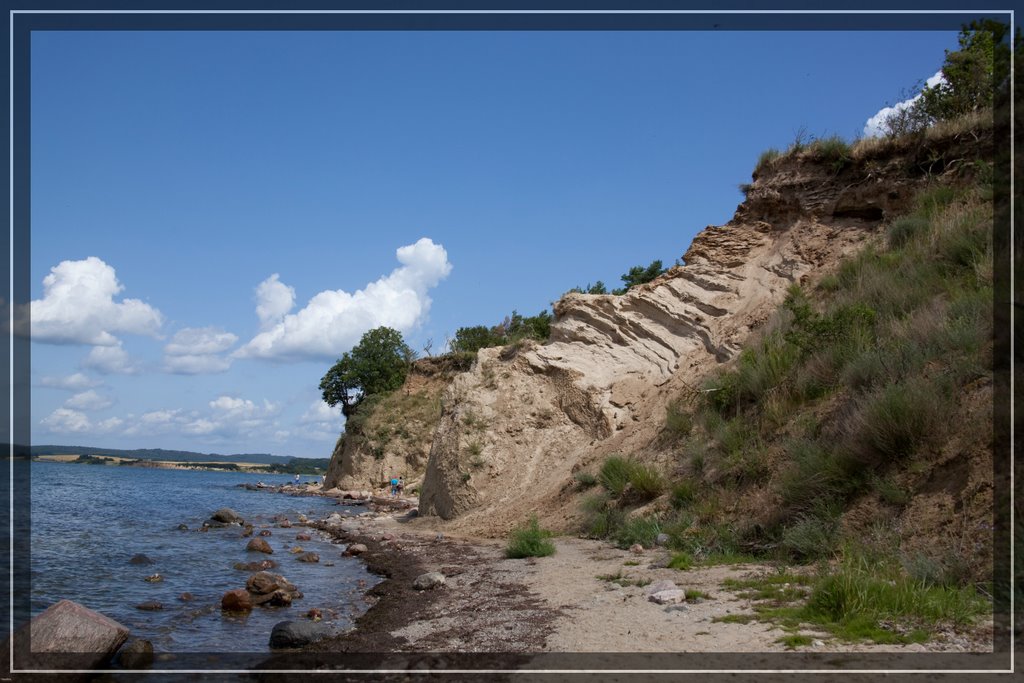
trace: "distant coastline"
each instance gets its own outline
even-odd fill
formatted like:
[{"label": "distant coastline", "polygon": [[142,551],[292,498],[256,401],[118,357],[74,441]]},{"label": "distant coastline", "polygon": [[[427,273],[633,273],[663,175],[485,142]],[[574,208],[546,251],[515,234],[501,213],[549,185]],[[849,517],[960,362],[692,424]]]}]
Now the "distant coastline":
[{"label": "distant coastline", "polygon": [[32,461],[68,464],[134,467],[161,469],[204,471],[222,471],[279,474],[319,475],[325,472],[328,460],[324,459],[322,467],[304,462],[300,464],[209,461],[155,460],[99,454],[64,454],[32,455]]}]

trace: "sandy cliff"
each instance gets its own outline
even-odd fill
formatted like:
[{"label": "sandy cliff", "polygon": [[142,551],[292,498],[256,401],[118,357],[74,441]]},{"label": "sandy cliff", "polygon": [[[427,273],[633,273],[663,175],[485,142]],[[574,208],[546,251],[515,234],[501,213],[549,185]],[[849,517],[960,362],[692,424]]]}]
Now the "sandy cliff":
[{"label": "sandy cliff", "polygon": [[446,519],[454,530],[497,536],[535,512],[549,528],[568,529],[578,513],[571,492],[573,473],[615,453],[658,459],[657,449],[650,448],[664,423],[665,405],[675,397],[692,393],[710,370],[734,357],[745,339],[780,305],[790,284],[812,280],[833,269],[841,257],[861,248],[880,228],[886,218],[902,212],[918,187],[939,172],[954,172],[958,159],[991,142],[972,136],[930,140],[927,145],[895,150],[871,148],[844,160],[817,158],[811,152],[786,155],[756,172],[746,198],[727,225],[706,227],[691,243],[682,265],[622,296],[569,294],[557,302],[550,343],[483,349],[473,370],[456,376],[444,394],[440,419],[431,445],[420,500],[420,513]]}]

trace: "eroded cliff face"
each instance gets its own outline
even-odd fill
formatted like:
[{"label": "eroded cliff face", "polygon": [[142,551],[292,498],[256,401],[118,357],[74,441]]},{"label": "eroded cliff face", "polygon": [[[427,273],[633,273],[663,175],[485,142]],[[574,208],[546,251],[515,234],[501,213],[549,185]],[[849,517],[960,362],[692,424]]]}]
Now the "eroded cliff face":
[{"label": "eroded cliff face", "polygon": [[684,257],[685,264],[621,296],[568,294],[557,303],[550,342],[482,350],[472,371],[456,376],[445,392],[420,497],[420,513],[448,519],[453,530],[499,536],[534,513],[550,528],[566,530],[575,523],[577,505],[571,493],[573,473],[614,453],[634,454],[647,450],[664,424],[665,406],[673,398],[693,392],[708,372],[737,355],[741,344],[776,311],[791,284],[812,281],[835,267],[841,258],[863,247],[880,229],[885,219],[903,211],[917,189],[928,180],[921,159],[929,162],[931,170],[948,168],[969,142],[951,139],[873,159],[866,155],[839,163],[798,154],[784,158],[756,175],[744,202],[725,226],[709,226],[696,237]]},{"label": "eroded cliff face", "polygon": [[386,485],[392,476],[403,476],[409,490],[420,485],[426,467],[436,426],[440,417],[441,396],[457,369],[450,362],[437,358],[425,358],[415,362],[402,388],[382,398],[369,399],[350,420],[345,433],[339,438],[332,455],[325,482],[327,489],[336,487],[346,490],[370,490]]}]

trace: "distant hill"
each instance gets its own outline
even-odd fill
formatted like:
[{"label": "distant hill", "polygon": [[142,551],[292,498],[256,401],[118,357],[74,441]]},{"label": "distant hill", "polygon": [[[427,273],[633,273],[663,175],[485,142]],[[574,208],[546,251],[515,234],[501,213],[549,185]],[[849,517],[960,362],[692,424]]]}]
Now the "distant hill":
[{"label": "distant hill", "polygon": [[30,446],[30,456],[51,455],[89,455],[98,456],[102,455],[136,459],[181,462],[187,461],[228,462],[245,462],[265,464],[286,464],[294,460],[307,460],[305,459],[261,453],[251,453],[224,455],[214,453],[210,454],[185,451],[158,449],[133,449],[129,450],[80,446],[44,445]]}]

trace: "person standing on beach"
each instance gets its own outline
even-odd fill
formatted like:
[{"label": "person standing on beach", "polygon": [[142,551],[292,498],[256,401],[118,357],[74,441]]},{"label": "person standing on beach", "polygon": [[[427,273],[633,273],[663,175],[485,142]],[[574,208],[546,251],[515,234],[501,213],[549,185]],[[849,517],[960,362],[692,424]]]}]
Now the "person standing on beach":
[{"label": "person standing on beach", "polygon": [[390,482],[390,493],[392,497],[397,497],[398,494],[399,480],[392,475]]}]

